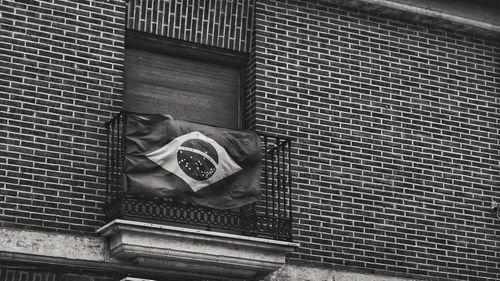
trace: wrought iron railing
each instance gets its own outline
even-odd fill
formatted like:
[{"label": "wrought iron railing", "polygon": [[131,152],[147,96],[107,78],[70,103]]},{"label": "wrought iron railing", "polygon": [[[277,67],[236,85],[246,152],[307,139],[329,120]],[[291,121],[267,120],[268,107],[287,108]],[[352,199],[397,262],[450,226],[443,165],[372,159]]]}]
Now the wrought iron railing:
[{"label": "wrought iron railing", "polygon": [[261,199],[257,202],[241,208],[228,210],[220,210],[187,203],[175,197],[159,198],[139,197],[124,193],[122,185],[122,167],[125,151],[124,140],[127,112],[121,112],[105,124],[107,131],[107,198],[104,210],[107,220],[111,221],[115,219],[127,219],[182,226],[237,234],[279,240],[291,241],[292,237],[291,164],[291,138],[279,137],[263,133],[259,133],[263,151],[261,182]]}]

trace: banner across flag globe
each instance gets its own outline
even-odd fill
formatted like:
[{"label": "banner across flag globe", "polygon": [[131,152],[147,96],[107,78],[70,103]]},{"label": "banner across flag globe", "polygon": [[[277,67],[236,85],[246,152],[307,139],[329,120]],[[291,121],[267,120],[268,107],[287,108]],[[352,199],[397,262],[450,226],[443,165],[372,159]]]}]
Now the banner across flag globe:
[{"label": "banner across flag globe", "polygon": [[128,113],[125,125],[125,152],[123,164],[123,178],[122,185],[126,193],[144,196],[163,197],[177,197],[194,204],[220,209],[226,209],[244,206],[260,199],[260,181],[262,150],[259,136],[254,132],[215,127],[173,119],[169,115]]}]

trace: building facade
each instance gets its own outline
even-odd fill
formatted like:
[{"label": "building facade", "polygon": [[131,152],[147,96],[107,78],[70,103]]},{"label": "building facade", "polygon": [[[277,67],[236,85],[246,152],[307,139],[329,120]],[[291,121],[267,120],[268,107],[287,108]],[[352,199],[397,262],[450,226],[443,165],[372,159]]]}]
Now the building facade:
[{"label": "building facade", "polygon": [[[111,281],[134,277],[156,280],[211,280],[211,275],[188,274],[189,266],[171,273],[168,264],[154,265],[110,259],[109,240],[96,232],[108,222],[103,210],[107,199],[108,137],[104,124],[122,110],[166,113],[214,125],[248,129],[291,139],[290,169],[291,197],[293,216],[291,252],[286,255],[286,263],[278,270],[247,279],[266,280],[500,280],[500,226],[495,207],[500,200],[500,123],[500,5],[491,1],[452,1],[368,0],[345,1],[237,0],[150,0],[18,1],[0,0],[0,167],[0,280]],[[237,280],[225,268],[212,277],[221,280]],[[208,88],[209,96],[192,94]]]}]

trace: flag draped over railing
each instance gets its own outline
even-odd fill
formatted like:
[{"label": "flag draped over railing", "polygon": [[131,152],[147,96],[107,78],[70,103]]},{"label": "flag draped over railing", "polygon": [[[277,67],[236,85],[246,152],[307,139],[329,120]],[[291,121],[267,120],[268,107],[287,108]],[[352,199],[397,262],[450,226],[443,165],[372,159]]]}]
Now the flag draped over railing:
[{"label": "flag draped over railing", "polygon": [[259,136],[253,132],[234,130],[198,124],[177,120],[167,115],[153,114],[140,114],[132,113],[127,115],[125,127],[125,154],[123,166],[123,186],[126,192],[130,194],[160,197],[179,197],[188,202],[218,209],[226,209],[244,206],[260,199],[260,179],[262,151]]}]

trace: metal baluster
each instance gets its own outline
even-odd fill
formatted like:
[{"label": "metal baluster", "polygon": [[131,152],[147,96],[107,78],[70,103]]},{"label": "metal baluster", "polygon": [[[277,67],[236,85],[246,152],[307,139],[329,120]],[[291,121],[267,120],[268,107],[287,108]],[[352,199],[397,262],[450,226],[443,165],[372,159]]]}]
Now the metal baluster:
[{"label": "metal baluster", "polygon": [[116,147],[115,146],[115,120],[111,120],[110,122],[111,132],[111,137],[110,135],[111,142],[111,146],[110,165],[110,174],[111,180],[110,178],[111,188],[111,192],[114,198],[115,193],[114,195],[115,189],[114,191],[115,185],[115,175],[114,177],[115,169],[115,151]]},{"label": "metal baluster", "polygon": [[286,144],[286,140],[283,140],[281,144],[282,162],[282,183],[281,187],[283,194],[283,209],[279,211],[281,211],[282,217],[286,218],[286,161],[285,152]]},{"label": "metal baluster", "polygon": [[123,113],[120,113],[122,120],[121,125],[122,123],[122,134],[120,139],[121,143],[121,149],[120,160],[121,166],[119,170],[119,183],[121,187],[120,191],[121,190],[124,194],[126,190],[123,190],[123,166],[125,155],[125,138],[127,130],[127,114],[122,112]]},{"label": "metal baluster", "polygon": [[276,145],[277,165],[277,169],[276,173],[277,179],[277,187],[276,185],[277,191],[277,207],[276,205],[277,218],[281,217],[280,216],[280,207],[281,203],[280,196],[281,198],[280,188],[282,183],[281,178],[281,164],[280,145],[280,139],[278,138],[276,138]]},{"label": "metal baluster", "polygon": [[117,135],[117,158],[116,156],[117,161],[116,172],[117,190],[119,191],[119,195],[122,195],[123,193],[122,187],[120,179],[122,163],[123,143],[122,139],[123,137],[123,116],[120,112],[119,118],[117,121],[117,130],[118,128]]},{"label": "metal baluster", "polygon": [[120,194],[121,187],[118,178],[120,167],[121,144],[121,136],[120,138],[121,132],[121,125],[122,119],[120,114],[118,118],[116,121],[116,129],[117,127],[116,136],[116,154],[115,159],[116,163],[115,168],[115,175],[116,189],[119,193]]},{"label": "metal baluster", "polygon": [[275,215],[275,163],[274,150],[274,146],[271,152],[272,152],[271,158],[272,157],[271,175],[272,179],[271,177],[272,182],[271,183],[272,209],[272,219],[274,219]]},{"label": "metal baluster", "polygon": [[265,214],[267,218],[269,215],[269,197],[268,168],[268,138],[265,134],[263,137],[264,141],[264,170],[265,198]]},{"label": "metal baluster", "polygon": [[283,237],[286,233],[285,234],[283,230],[284,225],[283,225],[287,220],[287,213],[286,215],[287,207],[286,187],[287,185],[286,176],[287,178],[286,169],[286,153],[287,140],[283,140],[281,144],[282,162],[282,186],[281,186],[283,194],[283,208],[281,211],[281,226],[280,233]]},{"label": "metal baluster", "polygon": [[109,176],[110,170],[110,166],[109,168],[110,162],[110,130],[109,126],[111,124],[107,123],[105,124],[106,130],[106,178],[106,203],[109,204],[110,202],[110,174]]},{"label": "metal baluster", "polygon": [[292,155],[291,154],[292,149],[291,151],[292,141],[288,141],[288,185],[289,205],[289,212],[288,216],[289,222],[289,229],[288,238],[291,242],[292,238],[292,225],[293,221],[292,204],[292,171],[291,173],[292,168],[291,163],[291,159]]}]

